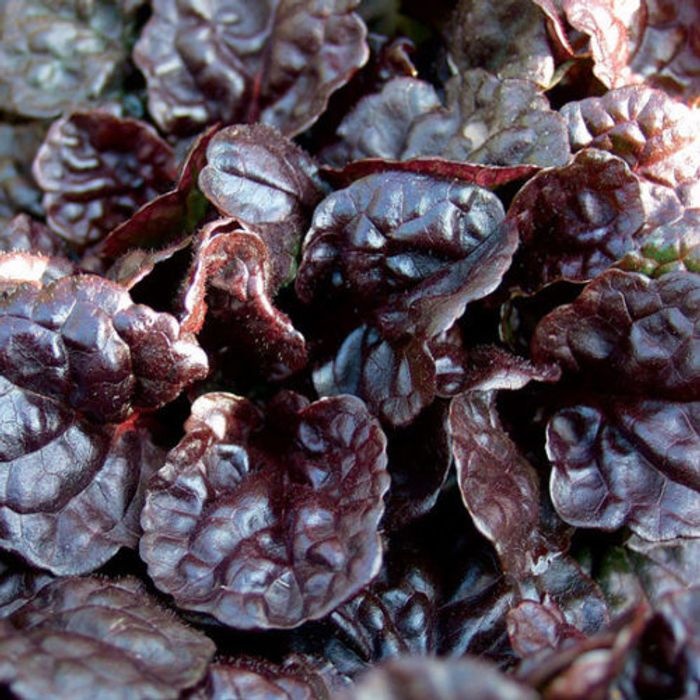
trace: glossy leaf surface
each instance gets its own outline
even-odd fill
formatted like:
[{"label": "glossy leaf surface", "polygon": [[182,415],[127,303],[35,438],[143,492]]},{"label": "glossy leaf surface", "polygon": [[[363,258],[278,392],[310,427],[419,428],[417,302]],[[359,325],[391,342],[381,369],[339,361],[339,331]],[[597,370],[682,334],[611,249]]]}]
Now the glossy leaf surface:
[{"label": "glossy leaf surface", "polygon": [[693,274],[671,273],[653,282],[639,275],[610,270],[588,286],[574,304],[557,309],[540,323],[532,343],[536,359],[559,361],[563,368],[589,382],[595,392],[556,413],[547,428],[547,451],[554,465],[551,486],[552,497],[559,514],[570,523],[612,529],[627,524],[644,538],[654,540],[697,535],[700,524],[700,483],[697,472],[700,444],[698,440],[699,413],[697,360],[698,354],[698,294],[700,279]]},{"label": "glossy leaf surface", "polygon": [[[149,94],[149,108],[154,119],[165,131],[186,132],[219,121],[226,123],[262,121],[278,128],[285,134],[295,135],[313,123],[325,108],[329,95],[346,82],[355,70],[367,60],[364,23],[352,12],[358,3],[354,0],[335,0],[321,5],[307,0],[267,0],[251,5],[241,0],[216,0],[205,7],[191,1],[155,0],[153,14],[135,47],[134,60],[146,77]],[[164,63],[171,67],[167,71],[158,70]]]},{"label": "glossy leaf surface", "polygon": [[34,176],[44,192],[43,205],[46,210],[49,226],[73,243],[80,245],[97,242],[124,221],[141,206],[170,185],[176,174],[172,150],[149,125],[134,119],[122,119],[105,111],[73,112],[53,124],[37,154],[33,169]]},{"label": "glossy leaf surface", "polygon": [[227,394],[211,394],[200,397],[193,405],[185,439],[169,454],[166,464],[150,484],[142,518],[141,555],[158,587],[174,596],[180,607],[209,613],[234,628],[288,628],[322,616],[358,590],[378,572],[382,553],[376,527],[383,511],[382,497],[387,488],[385,437],[359,400],[349,397],[323,399],[311,405],[294,395],[281,394],[266,420],[250,401]]},{"label": "glossy leaf surface", "polygon": [[52,697],[77,699],[144,697],[170,699],[173,693],[196,684],[204,673],[216,647],[204,635],[186,626],[156,601],[135,577],[112,581],[95,577],[61,579],[42,588],[37,596],[10,616],[11,629],[0,641],[0,682],[20,698]]}]

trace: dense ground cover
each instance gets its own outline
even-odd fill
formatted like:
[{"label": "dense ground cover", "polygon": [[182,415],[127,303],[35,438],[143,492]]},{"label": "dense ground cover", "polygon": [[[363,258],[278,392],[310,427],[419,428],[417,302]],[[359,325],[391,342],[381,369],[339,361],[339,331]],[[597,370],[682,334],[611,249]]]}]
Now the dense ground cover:
[{"label": "dense ground cover", "polygon": [[688,698],[700,695],[700,4],[695,0],[434,0],[257,0],[0,0],[0,689],[16,698],[548,698]]}]

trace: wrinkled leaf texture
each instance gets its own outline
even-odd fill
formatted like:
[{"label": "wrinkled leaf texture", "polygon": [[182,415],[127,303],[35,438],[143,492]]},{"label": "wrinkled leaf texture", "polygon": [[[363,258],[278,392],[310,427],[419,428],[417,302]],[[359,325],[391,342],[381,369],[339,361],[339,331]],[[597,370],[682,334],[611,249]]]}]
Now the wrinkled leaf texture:
[{"label": "wrinkled leaf texture", "polygon": [[697,371],[700,277],[690,273],[670,273],[654,281],[637,274],[611,270],[592,281],[573,304],[557,308],[540,322],[533,339],[533,355],[537,361],[558,361],[565,371],[588,383],[588,391],[578,400],[571,400],[550,419],[547,429],[547,452],[552,463],[551,494],[555,507],[564,520],[578,526],[612,530],[625,524],[646,540],[663,540],[681,536],[697,537],[700,531],[700,444],[698,437],[700,422],[700,376]]},{"label": "wrinkled leaf texture", "polygon": [[[134,49],[134,61],[147,78],[150,113],[161,128],[168,132],[186,133],[218,121],[226,124],[259,121],[276,127],[292,137],[310,126],[324,110],[331,94],[348,81],[351,76],[368,58],[364,24],[354,12],[358,0],[332,0],[320,4],[309,0],[262,0],[253,4],[238,0],[215,0],[205,6],[193,1],[154,0],[153,13]],[[164,65],[170,67],[166,72],[159,68]]]},{"label": "wrinkled leaf texture", "polygon": [[233,628],[292,628],[307,620],[321,617],[360,589],[379,571],[382,551],[376,527],[383,511],[382,498],[388,487],[384,435],[359,400],[353,397],[333,397],[310,404],[298,395],[282,394],[268,409],[267,420],[250,401],[227,393],[203,395],[194,402],[183,440],[167,457],[166,464],[150,483],[141,520],[144,531],[139,550],[157,587],[173,596],[180,607],[208,613]]}]

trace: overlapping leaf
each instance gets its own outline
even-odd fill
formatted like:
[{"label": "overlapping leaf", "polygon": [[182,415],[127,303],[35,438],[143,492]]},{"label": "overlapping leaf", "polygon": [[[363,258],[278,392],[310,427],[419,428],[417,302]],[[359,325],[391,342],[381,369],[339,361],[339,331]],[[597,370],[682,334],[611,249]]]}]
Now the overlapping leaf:
[{"label": "overlapping leaf", "polygon": [[227,362],[242,363],[246,367],[245,371],[276,380],[285,378],[303,368],[307,359],[305,338],[294,328],[290,319],[272,304],[272,286],[270,280],[272,274],[269,249],[257,234],[240,228],[237,222],[229,219],[222,219],[205,226],[199,234],[192,264],[183,285],[182,313],[181,321],[185,330],[197,333],[207,324],[202,335],[206,344],[209,338],[217,349],[228,348]]},{"label": "overlapping leaf", "polygon": [[128,55],[123,39],[126,29],[124,16],[117,3],[99,0],[87,3],[80,0],[64,0],[58,3],[47,0],[12,0],[0,6],[0,27],[1,31],[0,52],[0,90],[7,93],[7,102],[2,106],[16,113],[32,117],[54,117],[76,105],[101,96],[117,83]]},{"label": "overlapping leaf", "polygon": [[698,358],[698,300],[700,277],[690,273],[671,273],[653,281],[636,274],[610,270],[589,285],[575,303],[555,310],[539,324],[532,342],[536,359],[559,362],[563,368],[588,383],[589,391],[577,401],[573,400],[554,415],[547,428],[547,451],[554,465],[551,484],[552,499],[561,517],[574,525],[613,529],[625,524],[646,539],[659,540],[682,536],[697,536],[700,531],[700,480],[696,469],[700,455],[698,432],[700,421]]},{"label": "overlapping leaf", "polygon": [[473,69],[447,82],[447,102],[444,108],[434,88],[428,83],[412,78],[396,78],[386,83],[380,93],[363,98],[337,129],[341,142],[327,151],[326,156],[335,165],[362,158],[376,158],[400,160],[431,156],[462,162],[499,166],[534,165],[548,167],[565,164],[569,154],[565,133],[565,125],[560,115],[550,109],[548,102],[530,81],[515,79],[500,80],[483,69]]},{"label": "overlapping leaf", "polygon": [[179,327],[173,318],[132,304],[127,293],[117,286],[93,276],[68,276],[44,287],[24,284],[3,300],[0,306],[0,368],[2,428],[0,443],[2,466],[2,547],[17,552],[33,564],[62,574],[91,571],[101,565],[123,545],[133,546],[137,541],[143,482],[158,465],[162,457],[143,430],[133,424],[134,411],[159,407],[177,397],[186,385],[206,375],[206,358],[196,344],[179,337]]},{"label": "overlapping leaf", "polygon": [[206,156],[207,164],[199,174],[199,188],[224,216],[231,217],[258,233],[268,247],[271,269],[270,287],[274,291],[293,276],[302,236],[308,227],[311,212],[322,196],[315,165],[304,151],[274,129],[263,125],[227,127],[218,132],[208,144]]},{"label": "overlapping leaf", "polygon": [[310,231],[304,243],[302,260],[296,281],[296,291],[302,300],[323,299],[331,303],[351,302],[364,322],[347,336],[335,358],[316,370],[314,380],[320,393],[356,393],[367,400],[373,410],[391,425],[407,424],[433,399],[436,389],[436,367],[427,345],[430,340],[450,328],[463,313],[467,304],[493,291],[510,262],[515,243],[514,231],[502,225],[502,207],[493,194],[471,185],[409,173],[391,172],[365,178],[325,199],[316,210]]},{"label": "overlapping leaf", "polygon": [[268,409],[267,420],[248,400],[224,393],[201,396],[193,405],[185,439],[170,453],[165,466],[151,482],[142,516],[143,534],[140,551],[158,588],[173,595],[180,607],[209,613],[233,628],[288,628],[322,616],[359,590],[378,572],[382,554],[376,527],[383,511],[382,497],[388,486],[384,435],[358,399],[347,397],[324,399],[309,405],[297,395],[282,394]]},{"label": "overlapping leaf", "polygon": [[108,112],[96,110],[87,112],[74,112],[54,122],[37,154],[33,169],[35,178],[44,192],[43,205],[46,211],[49,225],[66,239],[80,246],[97,242],[129,217],[142,205],[169,186],[175,178],[175,166],[172,150],[149,125],[134,119],[122,119]]},{"label": "overlapping leaf", "polygon": [[478,0],[460,0],[447,28],[450,55],[461,71],[477,68],[483,68],[503,78],[521,78],[531,80],[543,87],[549,87],[554,76],[555,61],[548,37],[544,13],[530,0],[508,0],[498,3],[485,3]]},{"label": "overlapping leaf", "polygon": [[186,132],[219,121],[226,123],[262,121],[278,128],[287,135],[295,135],[313,123],[324,110],[330,95],[347,81],[355,70],[367,61],[366,30],[360,18],[353,13],[358,0],[332,0],[321,5],[307,0],[268,0],[251,5],[241,0],[216,0],[205,7],[192,1],[155,0],[153,14],[135,47],[134,60],[146,77],[149,94],[149,108],[154,119],[165,131]]},{"label": "overlapping leaf", "polygon": [[0,683],[20,699],[45,697],[80,700],[129,697],[172,698],[180,691],[196,684],[205,673],[207,665],[215,650],[214,644],[202,634],[186,626],[157,602],[136,578],[127,578],[111,581],[95,577],[69,578],[58,580],[43,587],[36,597],[10,616],[8,628],[0,641]]}]

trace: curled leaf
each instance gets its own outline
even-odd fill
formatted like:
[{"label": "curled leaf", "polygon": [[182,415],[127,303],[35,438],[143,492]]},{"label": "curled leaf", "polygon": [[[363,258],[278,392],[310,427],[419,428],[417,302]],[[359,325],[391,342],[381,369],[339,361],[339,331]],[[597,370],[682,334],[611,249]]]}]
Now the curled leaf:
[{"label": "curled leaf", "polygon": [[137,579],[127,578],[112,581],[95,577],[64,578],[44,586],[34,598],[9,617],[10,627],[0,641],[0,682],[19,698],[47,697],[86,700],[98,697],[146,697],[163,700],[199,682],[215,649],[214,644],[202,634],[186,626],[168,611],[162,608]]},{"label": "curled leaf", "polygon": [[358,399],[347,397],[324,399],[310,405],[297,396],[283,395],[269,408],[267,420],[249,401],[229,394],[207,394],[194,401],[184,440],[169,454],[166,464],[151,482],[142,516],[141,554],[157,587],[173,596],[180,607],[211,614],[225,624],[237,628],[289,628],[324,615],[364,586],[379,570],[382,554],[376,527],[383,511],[382,497],[388,486],[384,435]]},{"label": "curled leaf", "polygon": [[262,121],[291,136],[310,126],[324,110],[330,95],[347,81],[355,70],[364,64],[369,54],[365,41],[366,28],[358,16],[353,13],[358,0],[332,0],[320,6],[307,0],[281,0],[260,2],[253,6],[240,0],[216,0],[205,7],[191,1],[155,0],[153,14],[135,47],[133,60],[147,77],[150,113],[164,131],[183,133],[219,121],[226,123]]}]

